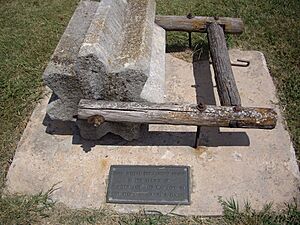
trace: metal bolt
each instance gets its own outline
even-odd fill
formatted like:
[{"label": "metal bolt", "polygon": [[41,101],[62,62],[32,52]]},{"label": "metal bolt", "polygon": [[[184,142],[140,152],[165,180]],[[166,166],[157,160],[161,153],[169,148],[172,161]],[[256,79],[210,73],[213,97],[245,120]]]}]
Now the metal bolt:
[{"label": "metal bolt", "polygon": [[194,18],[194,17],[191,12],[187,14],[187,18],[190,19]]},{"label": "metal bolt", "polygon": [[234,106],[233,109],[234,112],[238,112],[242,110],[241,106]]},{"label": "metal bolt", "polygon": [[197,105],[196,109],[197,108],[200,112],[202,112],[207,108],[205,104],[201,102]]},{"label": "metal bolt", "polygon": [[89,124],[93,124],[96,128],[97,127],[104,123],[105,120],[103,116],[99,115],[95,115],[90,117],[87,119],[87,121]]}]

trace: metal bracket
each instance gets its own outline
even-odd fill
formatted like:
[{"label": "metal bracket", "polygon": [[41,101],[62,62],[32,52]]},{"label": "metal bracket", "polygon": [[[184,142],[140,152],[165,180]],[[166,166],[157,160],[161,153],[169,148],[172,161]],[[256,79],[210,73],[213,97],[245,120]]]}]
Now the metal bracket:
[{"label": "metal bracket", "polygon": [[[199,143],[201,128],[201,126],[197,126],[197,130],[195,139],[194,148],[197,148]],[[197,109],[201,112],[202,112],[206,109],[206,105],[202,102],[199,102],[198,106],[197,104]]]},{"label": "metal bracket", "polygon": [[[246,60],[237,59],[236,61],[241,63],[232,63],[231,61],[231,66],[240,67],[248,67],[250,65],[250,61]],[[212,61],[209,61],[209,64],[212,64]]]},{"label": "metal bracket", "polygon": [[[190,32],[188,32],[189,38],[189,47],[191,50],[192,46],[192,33]],[[194,17],[191,12],[187,14],[187,18],[190,19],[194,18]]]},{"label": "metal bracket", "polygon": [[[231,63],[231,66],[244,67],[248,67],[250,65],[250,61],[246,60],[243,60],[237,59],[237,62],[242,62],[240,63]],[[245,64],[240,64],[243,63]]]}]

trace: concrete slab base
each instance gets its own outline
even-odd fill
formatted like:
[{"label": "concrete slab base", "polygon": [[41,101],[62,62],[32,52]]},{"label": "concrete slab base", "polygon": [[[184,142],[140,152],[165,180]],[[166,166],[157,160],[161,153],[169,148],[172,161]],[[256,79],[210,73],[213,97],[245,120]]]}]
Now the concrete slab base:
[{"label": "concrete slab base", "polygon": [[[233,67],[234,73],[241,96],[243,106],[274,107],[279,114],[278,123],[275,129],[269,130],[209,129],[201,128],[201,142],[203,146],[196,149],[192,148],[195,138],[196,127],[177,126],[150,125],[150,131],[143,138],[131,142],[125,141],[116,136],[108,135],[102,140],[97,142],[87,141],[80,138],[74,124],[46,123],[45,115],[48,97],[42,100],[33,113],[17,149],[14,159],[7,176],[7,191],[14,193],[22,193],[31,194],[47,190],[56,183],[59,189],[52,194],[52,198],[73,208],[98,208],[104,206],[109,206],[120,212],[134,212],[143,208],[147,210],[157,210],[165,213],[171,211],[175,206],[135,205],[109,204],[105,203],[108,173],[111,165],[186,165],[191,167],[191,206],[177,206],[175,213],[187,215],[220,215],[223,211],[218,201],[218,197],[228,198],[233,197],[242,203],[246,199],[258,210],[267,202],[273,202],[275,206],[279,207],[295,198],[299,201],[299,173],[292,144],[288,133],[285,129],[283,119],[276,104],[277,100],[273,83],[268,71],[263,54],[255,51],[244,51],[234,50],[230,52],[232,61],[239,59],[250,60],[251,64],[248,68],[238,67]],[[192,103],[201,100],[208,104],[218,103],[215,87],[208,60],[200,60],[192,64],[167,55],[166,68],[166,77],[168,90],[167,101],[186,102]],[[190,86],[196,84],[196,88]]]}]

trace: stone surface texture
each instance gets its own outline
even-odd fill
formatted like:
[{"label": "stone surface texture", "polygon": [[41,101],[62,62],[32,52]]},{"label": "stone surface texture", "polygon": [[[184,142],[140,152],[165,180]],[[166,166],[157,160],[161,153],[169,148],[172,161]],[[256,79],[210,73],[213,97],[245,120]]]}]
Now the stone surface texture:
[{"label": "stone surface texture", "polygon": [[[160,103],[164,101],[165,87],[165,31],[154,23],[155,17],[155,0],[102,0],[101,2],[87,1],[81,1],[57,47],[44,74],[45,83],[53,90],[55,100],[49,103],[48,114],[52,120],[72,121],[77,112],[77,105],[80,99],[96,99],[126,101],[147,101]],[[84,138],[97,139],[108,133],[113,133],[121,136],[127,140],[137,139],[140,128],[137,124],[107,123],[91,132],[87,129],[91,126],[79,120],[78,124],[81,134]]]},{"label": "stone surface texture", "polygon": [[[109,207],[120,212],[136,212],[141,209],[150,210],[156,210],[167,213],[174,209],[174,213],[186,215],[219,215],[223,212],[218,200],[219,195],[225,199],[233,197],[241,203],[247,199],[255,209],[261,209],[266,202],[273,202],[275,207],[280,207],[294,198],[299,202],[299,174],[294,151],[289,135],[285,128],[284,120],[278,108],[275,89],[267,68],[265,59],[262,53],[254,51],[244,51],[234,50],[230,52],[231,60],[241,59],[250,60],[250,67],[232,67],[241,97],[243,106],[274,107],[279,115],[276,128],[272,130],[238,129],[224,128],[220,129],[208,128],[201,128],[201,145],[197,149],[193,149],[196,128],[191,126],[150,125],[149,130],[142,138],[130,142],[109,134],[100,141],[85,141],[78,134],[70,135],[73,128],[59,124],[52,124],[51,134],[45,132],[50,126],[43,125],[48,97],[41,101],[34,111],[21,139],[7,176],[7,191],[14,193],[23,193],[30,194],[46,191],[56,183],[58,188],[52,195],[52,198],[73,208],[90,208]],[[178,165],[191,166],[191,205],[177,207],[165,205],[159,206],[153,205],[109,204],[105,202],[108,176],[110,165]],[[215,85],[208,60],[200,60],[192,64],[167,55],[167,68],[166,72],[167,86],[167,101],[196,103],[196,99],[212,104],[219,104]],[[190,86],[196,84],[198,89]]]},{"label": "stone surface texture", "polygon": [[[56,98],[49,105],[48,113],[53,119],[68,120],[72,120],[72,117],[77,110],[76,105],[80,99],[84,97],[83,93],[81,89],[79,80],[74,71],[74,69],[80,47],[84,41],[85,35],[89,27],[97,9],[99,6],[99,2],[91,1],[81,1],[74,13],[68,25],[55,50],[47,67],[44,72],[43,76],[45,84],[53,90],[56,96]],[[68,107],[68,111],[64,110]]]}]

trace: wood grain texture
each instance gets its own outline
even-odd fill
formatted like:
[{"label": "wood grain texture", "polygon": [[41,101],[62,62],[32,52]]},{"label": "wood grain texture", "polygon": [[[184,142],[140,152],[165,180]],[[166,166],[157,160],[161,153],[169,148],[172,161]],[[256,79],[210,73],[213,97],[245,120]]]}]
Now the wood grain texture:
[{"label": "wood grain texture", "polygon": [[215,76],[218,92],[220,99],[221,105],[230,106],[230,105],[235,106],[241,106],[241,101],[236,84],[231,66],[231,63],[226,43],[225,37],[222,26],[214,22],[209,25],[207,31],[208,35],[210,53],[214,70]]},{"label": "wood grain texture", "polygon": [[116,102],[96,100],[86,100],[82,99],[78,106],[78,119],[87,119],[93,116],[98,115],[104,117],[105,121],[116,122],[146,123],[149,124],[166,124],[183,125],[206,126],[225,127],[248,128],[273,129],[275,127],[277,119],[277,114],[273,109],[267,108],[250,108],[227,106],[215,106],[209,105],[200,108],[194,104],[183,104],[169,103],[159,104],[143,102]]},{"label": "wood grain texture", "polygon": [[163,28],[168,31],[175,31],[198,32],[206,32],[207,30],[207,24],[209,24],[213,22],[215,22],[221,25],[226,33],[231,33],[238,34],[243,32],[244,28],[244,26],[243,22],[240,18],[218,17],[220,18],[212,17],[207,17],[197,16],[190,19],[185,16],[163,16],[157,15],[155,19],[156,24],[157,24]]}]

